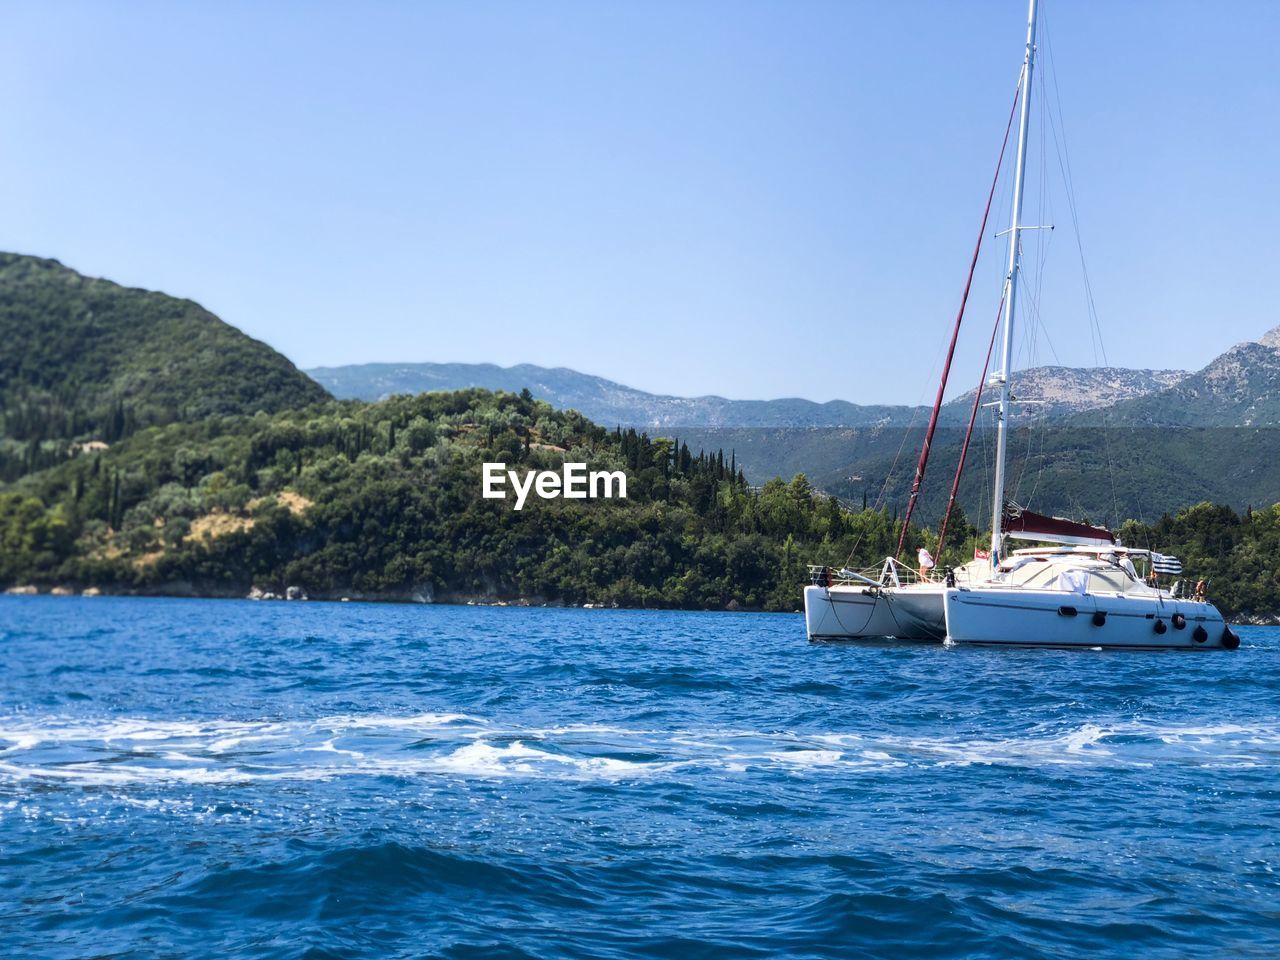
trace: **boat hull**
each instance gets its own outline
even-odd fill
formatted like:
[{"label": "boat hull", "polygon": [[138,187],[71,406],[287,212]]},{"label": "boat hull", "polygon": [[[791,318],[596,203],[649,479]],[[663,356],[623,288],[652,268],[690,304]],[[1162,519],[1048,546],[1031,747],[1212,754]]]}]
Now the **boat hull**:
[{"label": "boat hull", "polygon": [[867,586],[838,585],[830,587],[812,586],[805,587],[804,596],[807,634],[811,641],[823,642],[878,638],[891,638],[939,642],[946,636],[942,585],[916,585],[898,588],[878,588]]},{"label": "boat hull", "polygon": [[1213,604],[1142,596],[1081,594],[1058,591],[953,588],[945,591],[945,615],[948,643],[1071,648],[1158,649],[1211,649],[1234,648],[1239,642]]}]

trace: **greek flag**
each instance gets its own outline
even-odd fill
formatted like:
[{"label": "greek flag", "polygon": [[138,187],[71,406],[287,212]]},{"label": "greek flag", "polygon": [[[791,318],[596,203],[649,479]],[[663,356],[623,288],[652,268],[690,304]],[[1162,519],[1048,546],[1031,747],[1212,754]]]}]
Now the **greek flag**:
[{"label": "greek flag", "polygon": [[1178,575],[1182,573],[1183,569],[1181,561],[1175,557],[1153,552],[1151,555],[1152,569],[1158,574],[1167,575]]}]

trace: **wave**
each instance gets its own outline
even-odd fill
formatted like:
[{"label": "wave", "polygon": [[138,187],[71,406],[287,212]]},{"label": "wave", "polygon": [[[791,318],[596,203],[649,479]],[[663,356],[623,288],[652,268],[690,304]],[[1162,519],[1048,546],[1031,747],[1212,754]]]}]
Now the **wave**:
[{"label": "wave", "polygon": [[213,785],[276,780],[315,780],[351,776],[586,779],[610,780],[691,774],[709,769],[737,775],[766,770],[793,776],[819,776],[828,771],[856,772],[905,767],[1111,765],[1132,767],[1171,764],[1226,767],[1280,766],[1280,723],[1181,725],[1144,721],[1038,725],[1017,736],[915,735],[884,732],[817,732],[639,728],[602,724],[512,727],[463,713],[423,713],[411,715],[345,714],[305,720],[211,720],[131,718],[12,717],[0,720],[0,780],[111,786],[141,782],[176,782]]}]

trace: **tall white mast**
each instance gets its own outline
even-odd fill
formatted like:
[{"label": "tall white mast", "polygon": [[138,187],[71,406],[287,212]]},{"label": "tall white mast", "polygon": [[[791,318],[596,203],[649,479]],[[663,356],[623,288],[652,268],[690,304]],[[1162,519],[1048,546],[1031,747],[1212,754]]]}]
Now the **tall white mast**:
[{"label": "tall white mast", "polygon": [[1037,10],[1037,0],[1029,0],[1028,27],[1021,86],[1021,100],[1017,157],[1010,229],[1011,234],[1003,324],[1001,365],[991,382],[999,386],[1000,394],[997,425],[997,443],[994,482],[993,525],[991,547],[991,562],[993,570],[999,565],[1003,554],[1002,518],[1005,496],[1007,437],[1010,401],[1009,380],[1012,351],[1020,248],[1021,218],[1030,110],[1030,98],[1034,63]]}]

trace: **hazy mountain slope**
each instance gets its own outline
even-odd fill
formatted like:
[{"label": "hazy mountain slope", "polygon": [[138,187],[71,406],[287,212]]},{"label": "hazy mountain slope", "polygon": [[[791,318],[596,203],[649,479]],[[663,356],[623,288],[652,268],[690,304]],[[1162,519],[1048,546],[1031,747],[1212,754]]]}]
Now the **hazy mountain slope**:
[{"label": "hazy mountain slope", "polygon": [[[1206,499],[1235,506],[1264,506],[1280,500],[1280,328],[1276,328],[1259,340],[1234,347],[1197,372],[1039,369],[1020,373],[1013,392],[1023,398],[1045,399],[1040,417],[1022,416],[1010,440],[1010,496],[1038,509],[1111,523],[1133,517],[1149,519]],[[865,496],[901,507],[906,502],[921,441],[923,419],[914,430],[698,431],[685,435],[700,446],[734,449],[749,478],[757,482],[777,471],[785,475],[802,470],[819,486],[857,503]],[[925,522],[935,522],[945,503],[963,434],[954,417],[948,417],[935,439],[920,507]],[[994,444],[990,410],[983,410],[960,495],[961,504],[974,516],[990,519],[990,467]],[[1110,405],[1095,405],[1100,395],[1130,395]],[[1171,384],[1153,393],[1145,390],[1163,382]]]},{"label": "hazy mountain slope", "polygon": [[[786,479],[803,472],[819,486],[828,487],[835,481],[853,476],[859,483],[863,464],[888,465],[896,458],[905,472],[914,468],[924,432],[927,413],[919,418],[916,426],[784,428],[684,428],[668,432],[693,451],[722,449],[733,455],[751,483],[760,485],[775,475]],[[942,427],[938,435],[956,434],[956,428]],[[842,488],[842,495],[851,495],[851,487]]]},{"label": "hazy mountain slope", "polygon": [[653,431],[676,427],[866,425],[909,421],[914,408],[899,406],[862,406],[838,400],[822,404],[800,399],[738,401],[712,396],[689,398],[652,394],[599,377],[563,368],[548,368],[525,364],[505,368],[490,364],[430,363],[400,364],[377,363],[312,369],[307,372],[337,397],[375,401],[392,395],[475,387],[516,392],[527,387],[535,397],[562,409],[575,409],[599,424],[633,426]]},{"label": "hazy mountain slope", "polygon": [[[1011,436],[1008,496],[1033,509],[1111,524],[1130,518],[1150,520],[1203,500],[1243,507],[1269,505],[1280,500],[1280,430],[1272,428],[1220,428],[1168,427],[1141,429],[1065,426],[1045,421],[1016,427]],[[899,510],[906,504],[919,447],[919,433],[910,436],[894,469],[892,450],[856,449],[850,460],[813,477],[815,485],[856,503],[865,495],[874,503],[884,490],[884,502]],[[944,427],[934,440],[929,475],[918,506],[922,523],[935,524],[945,504],[959,452],[961,430]],[[971,518],[989,522],[994,439],[989,428],[975,439],[958,499]],[[892,436],[885,437],[885,446],[892,446]]]},{"label": "hazy mountain slope", "polygon": [[1118,403],[1107,412],[1108,423],[1141,426],[1271,427],[1280,425],[1280,327],[1276,327],[1258,340],[1238,344],[1215,359],[1202,369],[1164,390]]},{"label": "hazy mountain slope", "polygon": [[[562,368],[552,369],[526,364],[505,368],[489,364],[420,363],[414,364],[379,364],[315,368],[307,371],[337,397],[375,401],[392,395],[477,387],[515,392],[527,387],[535,397],[563,409],[575,409],[604,426],[620,424],[659,432],[683,428],[733,428],[885,427],[927,422],[928,408],[896,405],[860,405],[838,400],[821,404],[803,399],[733,400],[712,396],[686,398],[652,394],[597,377]],[[1018,407],[1018,419],[1072,414],[1167,387],[1186,375],[1180,371],[1125,370],[1117,368],[1085,369],[1042,367],[1017,372],[1012,380],[1019,398],[1030,402]],[[941,423],[966,423],[973,391],[943,406]]]},{"label": "hazy mountain slope", "polygon": [[[1108,407],[1123,401],[1156,393],[1174,386],[1191,375],[1185,371],[1117,368],[1113,367],[1087,368],[1071,368],[1059,366],[1044,366],[1018,371],[1011,377],[1011,391],[1018,402],[1013,409],[1013,419],[1022,420],[1040,417],[1063,417]],[[975,392],[971,390],[946,405],[952,415],[957,407],[964,408],[965,423]],[[984,403],[998,400],[998,391],[988,386],[984,391]]]}]

